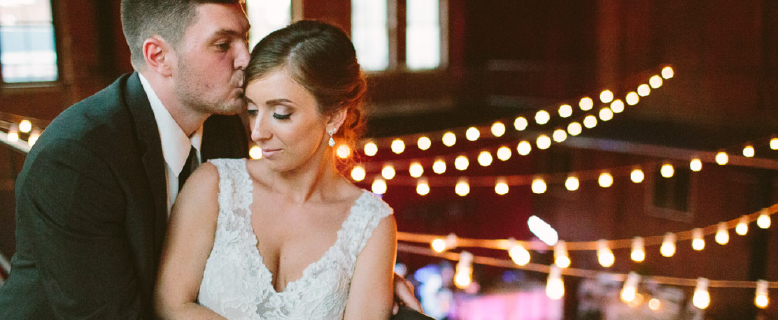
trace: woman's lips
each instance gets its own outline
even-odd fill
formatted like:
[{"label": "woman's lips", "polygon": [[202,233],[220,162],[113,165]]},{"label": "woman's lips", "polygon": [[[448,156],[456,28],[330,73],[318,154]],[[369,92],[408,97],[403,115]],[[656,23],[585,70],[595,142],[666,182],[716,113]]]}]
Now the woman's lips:
[{"label": "woman's lips", "polygon": [[272,157],[277,154],[281,152],[281,149],[262,149],[262,152],[263,158],[268,158]]}]

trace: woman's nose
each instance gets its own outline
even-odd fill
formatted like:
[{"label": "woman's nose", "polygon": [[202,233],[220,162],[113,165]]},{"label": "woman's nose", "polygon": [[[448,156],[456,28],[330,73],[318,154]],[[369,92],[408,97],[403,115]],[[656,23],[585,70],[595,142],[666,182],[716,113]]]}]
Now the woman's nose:
[{"label": "woman's nose", "polygon": [[266,126],[262,125],[262,116],[258,116],[253,120],[251,134],[251,139],[256,142],[265,140],[269,139],[271,135],[268,130],[265,130]]}]

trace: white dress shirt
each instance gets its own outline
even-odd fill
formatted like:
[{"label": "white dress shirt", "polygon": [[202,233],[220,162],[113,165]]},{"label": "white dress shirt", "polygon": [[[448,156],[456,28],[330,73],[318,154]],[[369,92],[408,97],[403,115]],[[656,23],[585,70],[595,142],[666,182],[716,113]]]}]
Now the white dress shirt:
[{"label": "white dress shirt", "polygon": [[189,155],[191,146],[193,146],[197,151],[198,162],[201,162],[200,150],[201,146],[203,128],[201,125],[197,131],[190,136],[187,136],[168,111],[164,106],[146,79],[139,73],[140,81],[149,100],[159,131],[162,150],[162,153],[166,163],[166,178],[168,195],[167,200],[168,215],[178,194],[178,177]]}]

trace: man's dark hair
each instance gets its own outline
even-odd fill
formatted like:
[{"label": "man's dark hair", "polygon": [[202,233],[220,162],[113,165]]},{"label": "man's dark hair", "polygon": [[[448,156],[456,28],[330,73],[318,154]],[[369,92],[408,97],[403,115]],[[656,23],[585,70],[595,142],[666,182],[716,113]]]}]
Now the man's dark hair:
[{"label": "man's dark hair", "polygon": [[143,42],[154,35],[158,35],[176,47],[183,38],[186,28],[192,24],[197,15],[197,5],[209,3],[234,4],[242,2],[241,0],[121,0],[121,18],[123,32],[131,52],[131,59],[133,66],[137,69],[144,65],[144,61],[142,49]]}]

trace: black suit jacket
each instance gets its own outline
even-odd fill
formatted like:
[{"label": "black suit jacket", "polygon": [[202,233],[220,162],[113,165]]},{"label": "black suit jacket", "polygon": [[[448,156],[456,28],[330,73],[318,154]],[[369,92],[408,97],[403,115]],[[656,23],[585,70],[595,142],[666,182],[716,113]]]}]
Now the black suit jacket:
[{"label": "black suit jacket", "polygon": [[[120,319],[153,318],[152,299],[156,273],[167,222],[167,195],[165,166],[157,125],[149,102],[136,73],[124,75],[107,88],[67,109],[48,126],[28,155],[16,182],[16,229],[17,251],[12,260],[12,272],[0,292],[0,319],[40,319],[63,318]],[[245,129],[239,116],[213,116],[205,122],[201,152],[202,159],[246,157],[248,143]]]}]

